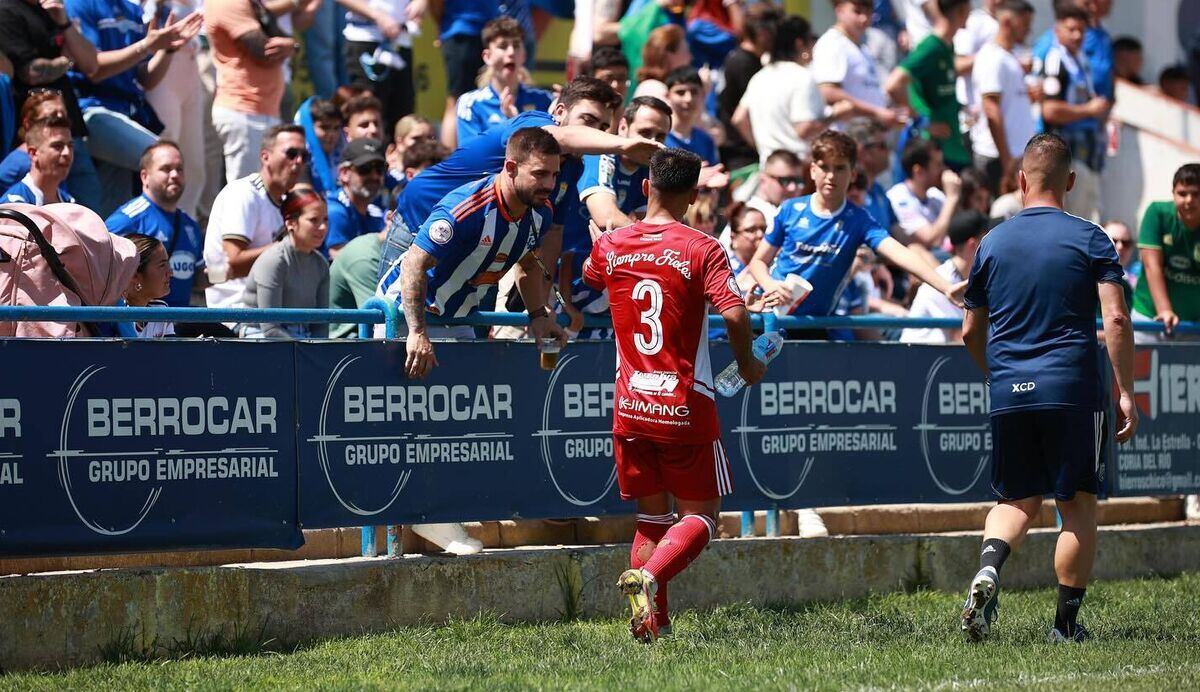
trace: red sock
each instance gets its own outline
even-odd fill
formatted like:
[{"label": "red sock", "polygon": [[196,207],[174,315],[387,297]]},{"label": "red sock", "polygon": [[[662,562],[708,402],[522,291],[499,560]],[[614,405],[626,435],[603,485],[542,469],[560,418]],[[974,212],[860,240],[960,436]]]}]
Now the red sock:
[{"label": "red sock", "polygon": [[[667,533],[675,521],[675,516],[671,513],[660,515],[648,515],[638,513],[637,518],[637,527],[631,551],[630,566],[635,569],[643,567],[655,551],[659,542]],[[655,599],[656,608],[660,625],[669,622],[667,589],[665,584],[659,584]]]},{"label": "red sock", "polygon": [[699,555],[715,534],[716,529],[715,522],[709,517],[702,515],[687,515],[669,529],[643,568],[653,576],[661,589]]}]

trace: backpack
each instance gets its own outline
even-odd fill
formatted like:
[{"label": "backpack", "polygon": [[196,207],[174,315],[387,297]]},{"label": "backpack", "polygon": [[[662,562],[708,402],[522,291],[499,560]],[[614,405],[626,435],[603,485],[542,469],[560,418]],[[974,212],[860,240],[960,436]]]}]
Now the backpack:
[{"label": "backpack", "polygon": [[[0,306],[48,306],[52,305],[97,306],[116,304],[138,268],[138,254],[133,242],[110,233],[96,212],[75,204],[54,204],[41,207],[25,204],[0,204]],[[20,322],[0,322],[0,337],[59,337],[90,336],[96,333],[85,323]]]}]

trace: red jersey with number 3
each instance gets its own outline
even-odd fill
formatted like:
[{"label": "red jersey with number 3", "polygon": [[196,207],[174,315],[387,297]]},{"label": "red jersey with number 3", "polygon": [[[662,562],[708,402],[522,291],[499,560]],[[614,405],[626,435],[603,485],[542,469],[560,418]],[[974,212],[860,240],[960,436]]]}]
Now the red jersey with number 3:
[{"label": "red jersey with number 3", "polygon": [[614,416],[614,435],[695,444],[719,439],[712,369],[709,358],[707,317],[709,304],[721,311],[743,304],[725,252],[713,237],[680,223],[656,224],[639,223],[604,234],[595,244],[583,268],[583,279],[596,289],[607,289],[617,346],[617,368]]}]

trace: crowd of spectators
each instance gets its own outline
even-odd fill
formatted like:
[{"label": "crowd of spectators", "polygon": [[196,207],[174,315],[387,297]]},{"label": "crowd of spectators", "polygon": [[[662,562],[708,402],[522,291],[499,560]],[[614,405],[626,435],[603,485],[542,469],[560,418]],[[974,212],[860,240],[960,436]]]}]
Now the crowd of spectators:
[{"label": "crowd of spectators", "polygon": [[[4,202],[84,204],[100,215],[113,233],[137,239],[144,267],[165,256],[170,276],[164,291],[140,269],[127,303],[222,307],[356,307],[384,289],[380,281],[446,191],[429,184],[405,197],[409,181],[433,167],[460,175],[451,152],[487,148],[484,135],[540,111],[564,132],[583,126],[635,143],[555,135],[565,155],[555,205],[552,280],[573,326],[585,312],[604,312],[606,301],[576,280],[593,231],[627,224],[644,210],[645,141],[691,150],[705,162],[701,193],[688,218],[692,225],[721,239],[746,293],[778,291],[787,273],[801,273],[816,289],[795,313],[957,316],[953,301],[921,280],[924,273],[952,285],[966,276],[981,235],[1021,210],[1016,172],[1024,145],[1038,131],[1058,132],[1070,143],[1077,164],[1069,211],[1104,224],[1121,253],[1137,314],[1166,323],[1200,319],[1189,276],[1163,257],[1196,240],[1196,171],[1186,167],[1175,179],[1174,200],[1151,206],[1142,222],[1106,218],[1099,187],[1108,154],[1115,79],[1153,83],[1167,98],[1193,99],[1187,69],[1175,65],[1147,81],[1141,42],[1132,36],[1111,37],[1104,23],[1114,0],[1054,0],[1052,27],[1031,37],[1035,9],[1025,0],[831,0],[835,23],[821,34],[771,0],[600,0],[571,3],[525,0],[0,0],[0,106],[4,111],[0,192]],[[905,251],[902,261],[871,233],[834,263],[777,243],[807,243],[799,224],[820,224],[809,196],[848,165],[846,197]],[[592,79],[590,110],[560,103],[563,86],[532,84],[538,39],[553,16],[573,21],[566,61],[569,79]],[[437,123],[416,114],[413,42],[426,15],[433,18],[446,75],[445,108]],[[326,336],[324,326],[245,323],[198,331],[268,338]],[[907,341],[954,341],[953,330],[908,330],[885,335]],[[468,157],[464,181],[498,172],[499,157]],[[303,59],[314,94],[298,94],[292,78]],[[353,325],[332,325],[331,337],[354,336]],[[829,161],[814,155],[813,143],[823,136]],[[874,338],[879,334],[846,331],[836,338]],[[177,335],[197,333],[197,325],[178,325]],[[138,336],[168,334],[168,329],[141,329]],[[922,272],[907,268],[908,257],[920,259]],[[417,218],[402,218],[400,209],[420,209]]]}]

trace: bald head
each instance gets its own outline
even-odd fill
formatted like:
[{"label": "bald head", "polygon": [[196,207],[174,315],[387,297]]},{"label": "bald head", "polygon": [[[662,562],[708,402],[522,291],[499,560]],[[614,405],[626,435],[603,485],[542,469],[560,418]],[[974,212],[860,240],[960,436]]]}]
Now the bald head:
[{"label": "bald head", "polygon": [[1037,135],[1028,142],[1022,157],[1021,170],[1023,181],[1022,189],[1025,195],[1051,195],[1061,199],[1072,186],[1073,182],[1071,167],[1071,152],[1065,141],[1057,135],[1047,133]]}]

